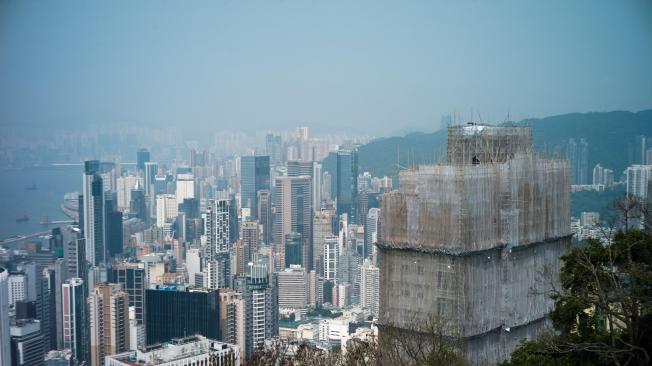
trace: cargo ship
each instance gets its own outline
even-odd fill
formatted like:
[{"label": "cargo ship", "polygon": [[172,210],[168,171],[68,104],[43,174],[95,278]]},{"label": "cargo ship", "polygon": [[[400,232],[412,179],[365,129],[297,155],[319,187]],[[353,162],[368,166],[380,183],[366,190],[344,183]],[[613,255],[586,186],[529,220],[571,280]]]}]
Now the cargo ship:
[{"label": "cargo ship", "polygon": [[19,223],[21,223],[29,221],[29,218],[25,212],[23,215],[23,216],[16,218],[16,222]]}]

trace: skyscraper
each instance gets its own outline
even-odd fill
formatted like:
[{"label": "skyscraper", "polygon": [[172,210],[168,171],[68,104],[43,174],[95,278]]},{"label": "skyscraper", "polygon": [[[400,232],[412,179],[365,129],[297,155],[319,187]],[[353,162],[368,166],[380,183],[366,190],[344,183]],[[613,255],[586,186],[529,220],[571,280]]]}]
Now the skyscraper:
[{"label": "skyscraper", "polygon": [[246,221],[242,226],[242,241],[246,249],[246,262],[252,262],[253,254],[258,251],[260,240],[260,231],[258,222],[254,221]]},{"label": "skyscraper", "polygon": [[284,256],[285,268],[295,265],[301,266],[303,257],[302,254],[302,234],[294,232],[290,232],[285,235],[285,243]]},{"label": "skyscraper", "polygon": [[241,294],[231,289],[219,289],[220,303],[220,320],[221,340],[228,343],[238,345],[243,352],[246,348],[246,303]]},{"label": "skyscraper", "polygon": [[302,238],[302,266],[308,270],[312,270],[312,204],[310,178],[309,176],[283,176],[276,179],[274,195],[274,208],[275,212],[274,221],[274,243],[278,253],[281,257],[281,264],[285,267],[284,263],[285,245],[286,234],[293,232],[301,234]]},{"label": "skyscraper", "polygon": [[258,191],[257,204],[257,216],[259,224],[262,226],[262,234],[261,239],[265,244],[270,245],[273,240],[273,224],[271,207],[272,205],[270,190],[266,189]]},{"label": "skyscraper", "polygon": [[34,319],[23,319],[13,321],[10,328],[11,340],[11,357],[15,366],[38,366],[43,365],[44,351],[43,337],[42,335],[39,321]]},{"label": "skyscraper", "polygon": [[100,366],[104,365],[105,356],[113,355],[119,353],[126,352],[129,348],[129,297],[127,293],[121,290],[120,284],[101,283],[96,285],[88,297],[90,330],[91,365],[96,366]]},{"label": "skyscraper", "polygon": [[270,134],[266,134],[266,153],[270,158],[270,163],[273,165],[280,165],[283,159],[282,148],[282,141],[281,136]]},{"label": "skyscraper", "polygon": [[84,294],[84,284],[82,278],[71,278],[62,285],[63,334],[64,348],[70,349],[75,363],[89,362],[88,352],[89,342],[87,331],[87,327],[86,304]]},{"label": "skyscraper", "polygon": [[354,223],[358,222],[356,206],[358,200],[357,195],[357,183],[358,173],[357,150],[346,150],[342,149],[337,152],[336,202],[337,215],[348,214],[349,222]]},{"label": "skyscraper", "polygon": [[290,265],[289,268],[286,268],[278,273],[279,308],[292,309],[305,309],[308,304],[308,276],[304,268],[299,265]]},{"label": "skyscraper", "polygon": [[133,306],[135,309],[135,318],[141,324],[144,320],[145,292],[147,283],[146,278],[145,263],[120,263],[113,265],[110,280],[114,283],[120,284],[123,291],[127,292],[129,299],[129,306]]},{"label": "skyscraper", "polygon": [[314,268],[319,276],[323,276],[324,272],[323,265],[323,258],[324,240],[327,235],[333,235],[333,223],[334,211],[330,210],[325,210],[316,212],[313,218],[313,258]]},{"label": "skyscraper", "polygon": [[99,161],[95,160],[85,161],[85,171],[83,177],[83,205],[84,225],[83,232],[86,246],[85,251],[87,260],[91,265],[97,266],[106,262],[106,218],[105,203],[102,179],[99,173]]},{"label": "skyscraper", "polygon": [[568,140],[566,151],[566,157],[570,163],[572,184],[580,185],[583,184],[588,184],[588,143],[584,138],[580,139],[578,144],[575,139],[572,138]]},{"label": "skyscraper", "polygon": [[265,265],[255,264],[250,264],[248,273],[247,275],[236,278],[234,288],[237,292],[241,293],[246,305],[246,316],[245,349],[243,349],[246,357],[250,357],[255,350],[261,349],[264,345],[264,340],[278,334],[278,323],[277,316],[278,310],[274,290],[275,286],[271,282]]},{"label": "skyscraper", "polygon": [[372,254],[376,253],[375,244],[378,240],[379,228],[380,224],[379,220],[380,216],[380,208],[372,208],[368,210],[367,218],[365,228],[365,249],[364,258],[372,258],[372,263],[375,263],[375,256]]},{"label": "skyscraper", "polygon": [[323,266],[324,274],[324,279],[333,283],[337,283],[338,273],[339,250],[338,237],[331,234],[326,236],[323,241],[324,242],[323,257],[324,262]]},{"label": "skyscraper", "polygon": [[206,266],[208,287],[212,289],[231,287],[231,259],[230,252],[231,248],[230,237],[230,217],[229,201],[226,199],[209,200],[209,206],[206,215],[206,224],[207,246]]},{"label": "skyscraper", "polygon": [[4,268],[0,267],[0,366],[11,366],[10,330],[9,315],[9,297],[8,278],[9,276],[8,271]]},{"label": "skyscraper", "polygon": [[192,289],[171,285],[169,286],[157,286],[153,289],[146,289],[146,309],[145,313],[146,319],[146,340],[149,345],[166,342],[174,338],[182,338],[194,334],[198,334],[218,340],[220,327],[219,320],[219,294],[217,290]]},{"label": "skyscraper", "polygon": [[137,168],[140,172],[145,170],[145,163],[149,162],[150,160],[150,153],[147,149],[143,148],[142,148],[137,151]]},{"label": "skyscraper", "polygon": [[240,179],[241,183],[240,187],[241,191],[241,208],[251,208],[252,219],[257,219],[257,192],[266,189],[270,189],[270,156],[243,156],[241,159],[241,174]]},{"label": "skyscraper", "polygon": [[557,284],[561,262],[559,257],[570,245],[570,175],[568,161],[543,159],[532,152],[531,130],[527,127],[498,127],[470,125],[449,127],[448,146],[448,165],[421,166],[416,170],[405,170],[400,173],[398,190],[384,195],[381,202],[382,235],[378,244],[380,252],[380,302],[379,319],[383,324],[408,332],[414,331],[415,324],[427,324],[434,317],[446,336],[461,338],[465,353],[472,364],[495,364],[504,361],[523,338],[532,339],[549,326],[548,314],[555,303],[547,295],[551,289],[549,279],[543,280],[539,274],[546,271]]},{"label": "skyscraper", "polygon": [[190,199],[195,198],[195,179],[193,173],[184,173],[182,174],[177,174],[176,181],[176,194],[177,204],[183,203],[184,199]]},{"label": "skyscraper", "polygon": [[110,192],[105,192],[105,239],[106,255],[111,258],[123,253],[123,215],[117,206],[117,194]]},{"label": "skyscraper", "polygon": [[150,161],[144,163],[144,187],[145,195],[149,197],[154,197],[154,188],[155,178],[158,172],[158,163],[154,162],[148,162]]},{"label": "skyscraper", "polygon": [[361,279],[360,302],[361,306],[370,310],[375,317],[378,317],[379,311],[379,268],[372,264],[370,260],[365,260],[365,261],[361,269]]},{"label": "skyscraper", "polygon": [[136,183],[131,192],[131,200],[129,206],[130,215],[138,218],[144,222],[147,223],[149,219],[149,213],[147,210],[147,201],[144,189],[143,189],[139,179]]}]

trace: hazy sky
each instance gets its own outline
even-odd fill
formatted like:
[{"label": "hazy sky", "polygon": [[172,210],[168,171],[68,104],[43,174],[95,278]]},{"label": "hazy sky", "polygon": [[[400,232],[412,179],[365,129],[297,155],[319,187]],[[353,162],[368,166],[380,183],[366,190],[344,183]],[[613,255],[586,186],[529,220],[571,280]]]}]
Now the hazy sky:
[{"label": "hazy sky", "polygon": [[162,126],[183,125],[212,132],[222,129],[282,129],[305,124],[319,131],[348,129],[378,135],[414,130],[432,131],[438,127],[441,115],[456,111],[466,119],[473,113],[488,121],[502,121],[509,112],[514,119],[572,112],[652,109],[652,2],[648,1],[411,1],[101,1],[0,1],[0,124],[6,130],[80,126],[89,124]]}]

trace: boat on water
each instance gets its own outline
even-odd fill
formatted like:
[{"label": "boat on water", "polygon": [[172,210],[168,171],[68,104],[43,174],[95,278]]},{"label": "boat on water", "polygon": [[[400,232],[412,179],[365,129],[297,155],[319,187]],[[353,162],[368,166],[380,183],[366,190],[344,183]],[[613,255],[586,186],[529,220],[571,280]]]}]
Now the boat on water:
[{"label": "boat on water", "polygon": [[37,190],[37,187],[35,183],[33,181],[32,184],[30,186],[26,186],[25,189],[26,190],[31,190],[29,191]]},{"label": "boat on water", "polygon": [[25,222],[29,221],[29,218],[25,212],[23,215],[23,216],[16,218],[16,222],[19,223]]}]

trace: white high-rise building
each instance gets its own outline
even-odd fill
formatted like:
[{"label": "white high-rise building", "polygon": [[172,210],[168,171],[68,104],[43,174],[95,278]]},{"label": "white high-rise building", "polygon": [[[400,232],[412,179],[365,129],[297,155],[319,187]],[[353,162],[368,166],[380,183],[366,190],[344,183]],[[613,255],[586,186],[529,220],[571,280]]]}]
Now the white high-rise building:
[{"label": "white high-rise building", "polygon": [[10,330],[9,315],[9,302],[8,271],[4,268],[0,267],[0,366],[11,366]]},{"label": "white high-rise building", "polygon": [[372,264],[369,260],[366,260],[361,268],[361,298],[360,302],[362,307],[370,310],[375,317],[378,317],[379,305],[379,268]]},{"label": "white high-rise building", "polygon": [[162,195],[158,195],[156,201],[156,219],[157,227],[161,228],[164,227],[165,223],[175,219],[178,215],[178,205],[175,195],[164,194]]},{"label": "white high-rise building", "polygon": [[648,192],[648,183],[652,178],[652,165],[634,165],[627,168],[626,173],[626,183],[627,193],[635,196],[639,198],[643,199],[647,198]]},{"label": "white high-rise building", "polygon": [[185,265],[188,276],[189,283],[190,285],[202,287],[203,283],[199,284],[195,282],[196,274],[202,272],[200,249],[195,247],[196,248],[189,248],[186,252],[186,263]]},{"label": "white high-rise building", "polygon": [[74,362],[79,363],[87,361],[88,354],[86,349],[89,343],[88,342],[86,331],[86,319],[85,314],[86,302],[84,297],[83,282],[82,278],[71,278],[62,284],[63,331],[63,336],[64,348],[71,349]]},{"label": "white high-rise building", "polygon": [[134,188],[139,180],[138,176],[131,175],[127,176],[121,176],[116,179],[117,189],[117,203],[119,211],[123,211],[128,210],[130,206],[131,196],[131,192]]},{"label": "white high-rise building", "polygon": [[9,275],[7,283],[8,283],[8,296],[9,306],[14,307],[17,301],[23,301],[27,299],[27,290],[28,286],[27,281],[27,276],[23,273],[14,273]]},{"label": "white high-rise building", "polygon": [[195,198],[195,184],[194,175],[191,173],[185,173],[183,174],[177,174],[176,183],[176,195],[177,203],[181,204],[185,198]]},{"label": "white high-rise building", "polygon": [[290,265],[290,267],[285,269],[277,275],[278,280],[279,304],[279,308],[292,309],[305,309],[308,304],[308,277],[305,269],[298,265]]},{"label": "white high-rise building", "polygon": [[324,263],[323,269],[324,271],[324,279],[328,281],[337,282],[337,266],[339,258],[339,241],[337,236],[331,235],[327,235],[324,239],[324,247],[323,251]]}]

